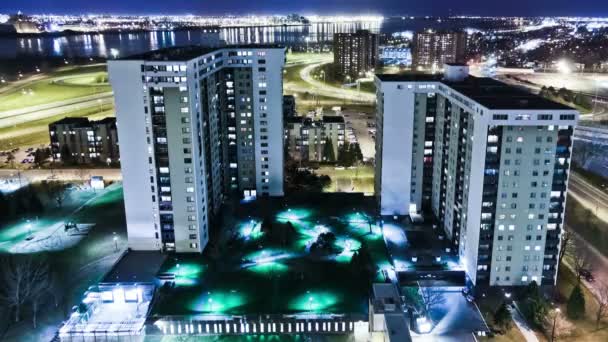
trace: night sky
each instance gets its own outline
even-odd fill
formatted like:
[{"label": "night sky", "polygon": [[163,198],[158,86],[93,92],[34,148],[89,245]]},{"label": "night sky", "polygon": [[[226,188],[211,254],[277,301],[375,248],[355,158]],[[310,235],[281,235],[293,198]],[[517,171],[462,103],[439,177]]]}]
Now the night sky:
[{"label": "night sky", "polygon": [[449,14],[490,15],[494,16],[507,15],[538,16],[568,15],[575,16],[608,16],[608,0],[468,0],[301,0],[92,0],[0,0],[0,12],[7,13],[20,10],[26,13],[55,13],[59,14],[72,13],[147,14],[183,14],[187,13],[203,15],[220,14],[285,14],[295,12],[303,14],[342,14],[349,13],[395,15],[445,15]]}]

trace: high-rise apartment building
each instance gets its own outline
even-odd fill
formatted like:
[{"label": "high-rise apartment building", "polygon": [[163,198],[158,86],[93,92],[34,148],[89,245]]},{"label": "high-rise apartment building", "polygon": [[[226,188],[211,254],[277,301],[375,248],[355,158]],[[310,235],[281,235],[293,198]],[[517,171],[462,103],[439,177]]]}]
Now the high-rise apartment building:
[{"label": "high-rise apartment building", "polygon": [[466,50],[467,37],[465,32],[455,31],[439,31],[427,30],[420,32],[416,32],[413,42],[413,69],[427,71],[440,71],[444,64],[449,63],[458,63],[464,61]]},{"label": "high-rise apartment building", "polygon": [[[63,161],[70,160],[75,163],[91,163],[95,162],[108,164],[119,162],[119,154],[118,137],[116,123],[116,119],[112,117],[108,117],[97,121],[91,121],[87,118],[73,117],[67,117],[49,124],[49,130],[51,151],[51,155],[54,161]],[[70,154],[67,158],[64,153]]]},{"label": "high-rise apartment building", "polygon": [[379,40],[378,35],[367,30],[359,30],[354,33],[335,33],[333,42],[334,46],[334,63],[338,68],[340,75],[344,77],[348,76],[353,80],[362,76],[369,71],[373,72],[378,62],[378,50]]},{"label": "high-rise apartment building", "polygon": [[151,250],[157,249],[180,252],[202,252],[208,241],[209,227],[218,213],[223,199],[228,195],[248,199],[263,196],[283,196],[283,156],[282,73],[285,57],[284,49],[276,46],[249,45],[212,48],[193,46],[164,49],[109,62],[109,74],[115,97],[122,157],[121,162],[129,244],[130,249]]},{"label": "high-rise apartment building", "polygon": [[525,92],[492,79],[471,77],[466,66],[448,65],[444,76],[422,75],[377,75],[378,102],[376,146],[376,180],[375,189],[382,215],[405,215],[422,212],[434,218],[458,251],[461,260],[472,283],[503,286],[522,285],[535,281],[540,284],[554,284],[556,277],[570,162],[573,129],[577,123],[579,112],[568,107]]},{"label": "high-rise apartment building", "polygon": [[344,144],[345,130],[345,122],[343,116],[324,116],[318,120],[302,117],[290,117],[285,119],[285,146],[291,158],[298,161],[336,161],[338,157],[339,147]]}]

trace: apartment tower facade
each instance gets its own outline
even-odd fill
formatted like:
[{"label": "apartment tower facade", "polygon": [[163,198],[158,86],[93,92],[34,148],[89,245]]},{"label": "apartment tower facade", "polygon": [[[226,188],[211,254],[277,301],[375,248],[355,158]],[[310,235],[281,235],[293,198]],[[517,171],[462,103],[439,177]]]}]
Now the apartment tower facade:
[{"label": "apartment tower facade", "polygon": [[407,215],[416,212],[433,218],[451,241],[472,284],[509,286],[524,285],[532,281],[542,284],[554,284],[558,266],[557,261],[563,224],[573,130],[580,114],[571,108],[522,91],[491,79],[468,76],[468,67],[459,65],[445,65],[445,75],[376,75],[378,103],[377,113],[376,178],[375,190],[382,215]]},{"label": "apartment tower facade", "polygon": [[335,33],[333,43],[334,63],[338,68],[340,75],[344,77],[348,77],[353,81],[357,78],[363,77],[368,72],[373,72],[378,63],[379,53],[378,47],[379,45],[379,39],[378,34],[373,33],[368,30],[359,30],[354,33]]},{"label": "apartment tower facade", "polygon": [[109,62],[108,69],[115,97],[122,157],[121,162],[129,243],[129,247],[136,250],[159,250],[181,252],[202,252],[209,239],[209,228],[220,209],[223,200],[229,196],[251,199],[261,196],[283,196],[282,68],[286,59],[283,47],[262,45],[211,47],[196,46],[169,48]]},{"label": "apartment tower facade", "polygon": [[439,31],[428,30],[415,33],[413,44],[412,64],[414,70],[419,70],[437,72],[447,63],[455,63],[464,62],[466,51],[467,37],[465,32],[455,31]]}]

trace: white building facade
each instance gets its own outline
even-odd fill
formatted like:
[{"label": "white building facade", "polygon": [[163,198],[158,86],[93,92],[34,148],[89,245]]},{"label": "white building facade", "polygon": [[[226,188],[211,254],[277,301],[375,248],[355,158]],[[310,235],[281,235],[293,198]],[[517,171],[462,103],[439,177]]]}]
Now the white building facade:
[{"label": "white building facade", "polygon": [[521,91],[491,79],[468,77],[466,70],[450,70],[453,66],[446,66],[446,77],[425,75],[377,75],[378,103],[376,162],[376,194],[382,215],[407,215],[421,212],[434,219],[452,242],[472,284],[509,286],[523,285],[535,280],[538,284],[554,284],[557,272],[557,260],[563,223],[572,142],[571,137],[579,115],[576,110]]},{"label": "white building facade", "polygon": [[264,196],[283,196],[283,184],[282,69],[286,58],[282,47],[252,45],[211,48],[195,46],[164,49],[109,62],[108,69],[115,96],[119,140],[124,147],[121,158],[129,247],[135,250],[162,250],[180,252],[202,252],[209,239],[209,227],[218,213],[223,199],[228,195],[248,199]]}]

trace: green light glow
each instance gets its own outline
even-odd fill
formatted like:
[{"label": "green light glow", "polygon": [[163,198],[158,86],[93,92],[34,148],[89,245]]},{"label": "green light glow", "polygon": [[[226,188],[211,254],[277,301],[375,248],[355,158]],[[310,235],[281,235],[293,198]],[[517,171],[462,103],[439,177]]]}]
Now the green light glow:
[{"label": "green light glow", "polygon": [[342,237],[338,237],[335,243],[335,245],[342,251],[336,256],[335,260],[342,263],[348,263],[350,262],[355,251],[361,247],[361,243],[357,240],[349,238]]},{"label": "green light glow", "polygon": [[239,224],[238,230],[241,236],[248,240],[249,239],[257,240],[263,236],[263,232],[261,230],[261,222],[254,220],[249,220]]},{"label": "green light glow", "polygon": [[276,215],[276,219],[278,222],[285,223],[289,221],[295,224],[294,221],[303,220],[309,218],[312,214],[312,210],[307,209],[295,208],[290,208],[281,212]]},{"label": "green light glow", "polygon": [[167,272],[175,274],[175,281],[176,285],[181,286],[192,286],[198,284],[202,276],[205,267],[202,265],[194,263],[189,263],[177,263],[170,268]]},{"label": "green light glow", "polygon": [[201,313],[223,313],[235,310],[237,308],[247,304],[247,300],[245,295],[239,291],[235,290],[231,290],[227,291],[216,291],[206,292],[197,297],[193,302],[187,305],[190,310]]},{"label": "green light glow", "polygon": [[339,304],[340,300],[339,296],[335,293],[328,291],[309,291],[292,299],[288,305],[289,309],[296,311],[307,312],[331,312],[335,305]]},{"label": "green light glow", "polygon": [[284,264],[278,262],[269,262],[255,265],[247,268],[249,270],[258,274],[271,275],[279,273],[283,273],[287,272],[289,268]]},{"label": "green light glow", "polygon": [[359,236],[363,236],[367,240],[377,240],[382,238],[382,231],[380,227],[373,223],[373,219],[359,212],[346,215],[344,219],[347,222],[348,228],[352,234]]}]

